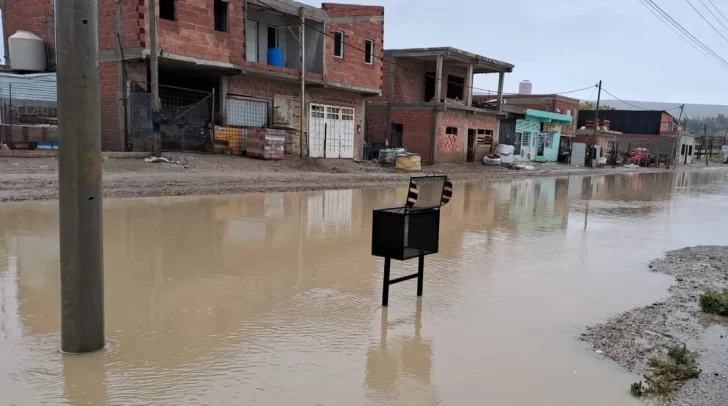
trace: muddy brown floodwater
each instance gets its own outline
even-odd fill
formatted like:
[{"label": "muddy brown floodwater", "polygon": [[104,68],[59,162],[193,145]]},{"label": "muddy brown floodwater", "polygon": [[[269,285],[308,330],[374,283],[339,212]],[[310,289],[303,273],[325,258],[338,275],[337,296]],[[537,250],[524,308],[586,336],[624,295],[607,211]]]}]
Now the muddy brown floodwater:
[{"label": "muddy brown floodwater", "polygon": [[[455,195],[442,215],[440,253],[427,258],[423,300],[416,299],[414,281],[392,286],[388,310],[380,307],[382,260],[370,256],[371,209],[402,204],[407,192],[403,189],[351,190],[190,198],[109,199],[104,202],[106,313],[107,349],[80,357],[59,354],[59,270],[57,202],[0,203],[0,389],[3,404],[102,404],[429,405],[639,405],[626,391],[637,377],[603,358],[577,339],[587,326],[667,296],[672,277],[650,272],[645,265],[668,250],[698,244],[728,244],[724,214],[728,209],[726,171],[699,172],[638,174],[521,180],[503,183],[456,184]],[[417,263],[395,263],[392,277],[412,271]]]}]

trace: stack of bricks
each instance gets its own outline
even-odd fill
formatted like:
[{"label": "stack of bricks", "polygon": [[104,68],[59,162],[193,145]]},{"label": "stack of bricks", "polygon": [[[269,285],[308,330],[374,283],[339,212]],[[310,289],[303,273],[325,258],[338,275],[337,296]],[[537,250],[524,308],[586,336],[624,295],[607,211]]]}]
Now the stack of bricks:
[{"label": "stack of bricks", "polygon": [[286,130],[262,128],[249,128],[247,134],[247,141],[246,156],[251,157],[268,160],[284,160]]}]

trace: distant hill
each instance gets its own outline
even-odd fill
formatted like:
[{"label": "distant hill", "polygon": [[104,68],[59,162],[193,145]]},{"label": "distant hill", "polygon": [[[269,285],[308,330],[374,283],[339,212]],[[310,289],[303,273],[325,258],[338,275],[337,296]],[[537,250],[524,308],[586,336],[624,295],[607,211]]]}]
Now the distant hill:
[{"label": "distant hill", "polygon": [[[684,115],[692,118],[699,117],[717,117],[720,113],[728,117],[728,105],[691,104],[685,104]],[[641,107],[646,109],[659,110],[667,110],[677,118],[680,109],[674,109],[681,105],[681,103],[671,103],[653,102],[635,101],[627,100],[627,102]],[[635,108],[618,100],[607,100],[601,100],[601,104],[608,105],[619,110],[635,110]]]}]

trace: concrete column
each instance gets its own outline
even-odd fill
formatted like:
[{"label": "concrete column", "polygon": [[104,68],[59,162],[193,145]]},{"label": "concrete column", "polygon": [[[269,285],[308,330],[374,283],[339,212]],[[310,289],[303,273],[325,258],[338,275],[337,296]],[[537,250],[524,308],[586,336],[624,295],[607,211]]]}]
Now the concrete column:
[{"label": "concrete column", "polygon": [[389,78],[387,99],[388,101],[386,121],[386,141],[391,143],[392,131],[392,104],[394,100],[394,95],[396,87],[395,85],[396,81],[396,58],[392,58],[391,62],[389,65]]},{"label": "concrete column", "polygon": [[61,301],[61,351],[68,353],[85,353],[102,349],[105,343],[104,330],[103,238],[102,227],[100,83],[98,60],[99,53],[98,36],[98,0],[57,0],[55,10],[57,49],[59,160],[60,265]]},{"label": "concrete column", "polygon": [[472,106],[473,94],[473,74],[474,76],[473,69],[473,64],[468,64],[468,70],[465,83],[464,96],[464,101],[468,107]]},{"label": "concrete column", "polygon": [[435,92],[435,98],[436,102],[440,102],[442,98],[442,89],[445,84],[442,73],[443,65],[443,56],[438,54],[437,59],[436,69]]},{"label": "concrete column", "polygon": [[228,76],[220,76],[219,81],[218,103],[220,114],[220,120],[219,124],[224,126],[227,125],[227,94],[229,93],[228,88]]},{"label": "concrete column", "polygon": [[499,111],[501,110],[502,106],[503,93],[504,81],[504,77],[505,73],[500,71],[499,76],[498,92],[497,99],[497,107]]}]

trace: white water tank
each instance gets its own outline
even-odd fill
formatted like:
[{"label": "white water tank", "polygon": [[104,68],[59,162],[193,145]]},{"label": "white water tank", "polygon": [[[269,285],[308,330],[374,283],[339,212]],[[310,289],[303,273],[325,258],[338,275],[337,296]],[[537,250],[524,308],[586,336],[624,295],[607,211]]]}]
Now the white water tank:
[{"label": "white water tank", "polygon": [[39,36],[27,31],[18,31],[8,38],[10,65],[12,71],[21,71],[42,72],[47,69],[47,54],[45,42]]},{"label": "white water tank", "polygon": [[528,95],[532,94],[532,84],[529,80],[525,80],[519,83],[519,94]]}]

